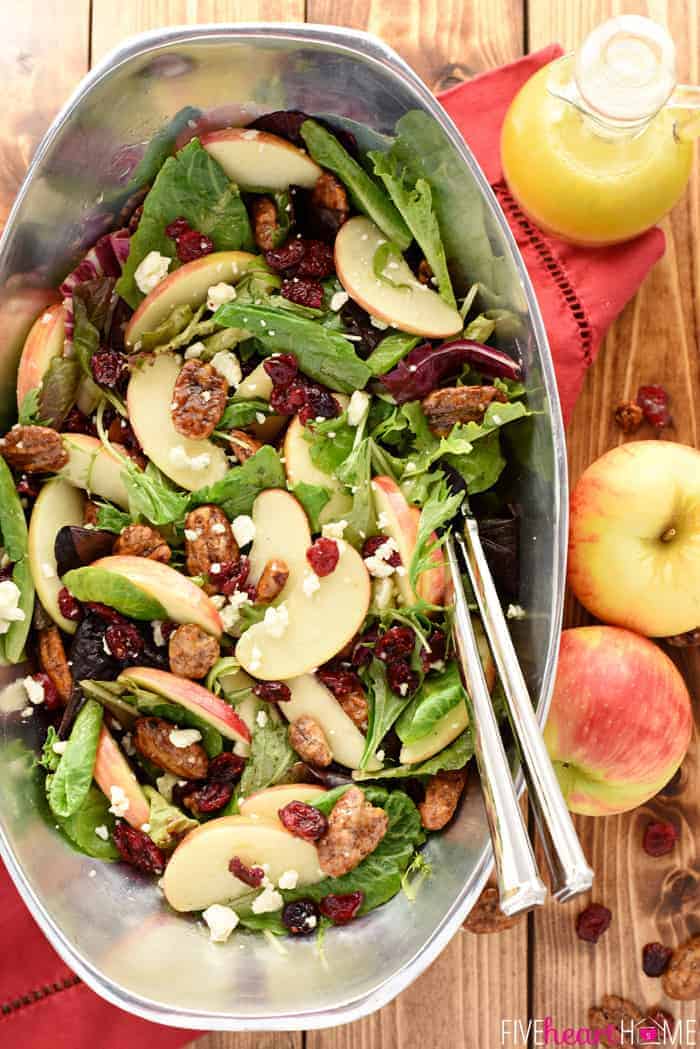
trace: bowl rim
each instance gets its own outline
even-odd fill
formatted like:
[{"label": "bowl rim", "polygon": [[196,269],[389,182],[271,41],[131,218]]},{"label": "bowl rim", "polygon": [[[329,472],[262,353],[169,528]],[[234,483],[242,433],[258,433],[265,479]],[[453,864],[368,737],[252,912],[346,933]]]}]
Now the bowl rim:
[{"label": "bowl rim", "polygon": [[[551,353],[536,295],[514,237],[492,189],[458,128],[425,84],[404,59],[374,34],[349,28],[308,23],[244,22],[172,26],[132,35],[107,53],[81,80],[50,125],[35,152],[9,214],[0,241],[0,257],[4,253],[13,234],[14,225],[33,177],[68,120],[96,85],[125,64],[155,49],[200,41],[230,43],[245,40],[281,40],[304,43],[317,42],[339,52],[384,67],[407,84],[415,97],[440,126],[473,176],[512,255],[537,345],[541,370],[550,410],[555,474],[552,487],[553,552],[552,601],[548,646],[537,708],[538,721],[543,727],[551,701],[563,614],[568,518],[567,494],[568,478],[564,429]],[[185,1029],[294,1031],[324,1028],[355,1021],[383,1007],[415,980],[441,953],[474,905],[490,874],[493,856],[490,842],[482,850],[469,884],[456,899],[430,937],[405,964],[369,992],[328,1009],[289,1013],[264,1014],[258,1017],[166,1007],[122,987],[89,962],[64,935],[25,878],[0,827],[0,854],[24,903],[57,953],[92,990],[115,1006],[149,1021]],[[523,772],[517,771],[516,788],[519,796],[524,788]]]}]

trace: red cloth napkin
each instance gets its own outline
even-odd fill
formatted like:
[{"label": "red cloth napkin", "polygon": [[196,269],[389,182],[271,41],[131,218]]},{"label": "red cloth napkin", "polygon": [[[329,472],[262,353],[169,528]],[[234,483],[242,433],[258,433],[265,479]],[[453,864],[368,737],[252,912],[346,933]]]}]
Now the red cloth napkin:
[{"label": "red cloth napkin", "polygon": [[[664,236],[657,228],[622,246],[594,250],[573,247],[540,232],[522,213],[509,194],[503,180],[499,154],[499,131],[509,102],[522,84],[540,67],[562,53],[556,44],[498,70],[481,75],[440,95],[440,100],[462,131],[495,190],[510,223],[535,286],[552,348],[564,415],[569,418],[587,367],[591,364],[605,330],[635,292],[651,266],[664,252]],[[89,1049],[98,1038],[101,1049],[173,1049],[197,1037],[196,1032],[185,1032],[146,1023],[104,1002],[79,981],[54,952],[26,910],[5,872],[0,869],[0,1039],[4,1045],[59,1049]]]},{"label": "red cloth napkin", "polygon": [[520,88],[537,70],[563,53],[561,48],[555,44],[499,69],[480,75],[441,94],[439,99],[461,131],[494,190],[513,232],[533,283],[543,317],[555,366],[560,399],[565,422],[569,420],[582,385],[585,372],[594,360],[605,332],[637,290],[651,267],[663,255],[665,239],[661,230],[654,228],[623,244],[595,249],[573,246],[544,233],[526,217],[508,191],[501,167],[499,142],[502,123],[511,100]]}]

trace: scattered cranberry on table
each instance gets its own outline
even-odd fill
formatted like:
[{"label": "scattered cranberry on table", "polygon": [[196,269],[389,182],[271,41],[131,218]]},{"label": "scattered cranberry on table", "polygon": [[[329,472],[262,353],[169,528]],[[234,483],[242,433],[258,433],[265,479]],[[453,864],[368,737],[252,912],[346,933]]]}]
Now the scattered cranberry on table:
[{"label": "scattered cranberry on table", "polygon": [[679,837],[678,827],[667,821],[657,821],[648,824],[644,833],[643,842],[643,848],[650,856],[657,857],[665,855],[672,851]]},{"label": "scattered cranberry on table", "polygon": [[650,977],[659,977],[666,971],[673,952],[672,948],[666,947],[659,942],[650,942],[643,947],[642,956],[642,965],[644,973]]},{"label": "scattered cranberry on table", "polygon": [[612,917],[612,912],[606,907],[597,903],[592,903],[579,914],[576,919],[576,932],[580,940],[592,943],[597,943],[600,937],[609,927]]},{"label": "scattered cranberry on table", "polygon": [[659,430],[672,425],[672,420],[669,409],[669,399],[667,391],[660,385],[639,386],[637,394],[637,405],[641,408],[646,421]]}]

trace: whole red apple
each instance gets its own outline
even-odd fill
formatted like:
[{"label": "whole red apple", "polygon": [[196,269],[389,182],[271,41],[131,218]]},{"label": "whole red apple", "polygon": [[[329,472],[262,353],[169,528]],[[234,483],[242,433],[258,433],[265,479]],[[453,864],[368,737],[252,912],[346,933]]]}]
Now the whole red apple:
[{"label": "whole red apple", "polygon": [[623,812],[638,806],[657,793],[674,774],[686,754],[692,731],[691,701],[684,680],[668,656],[652,642],[627,630],[604,625],[565,630],[562,635],[560,653],[552,704],[543,736],[570,811],[588,815],[607,815]]},{"label": "whole red apple", "polygon": [[664,441],[629,442],[606,453],[584,471],[571,496],[568,580],[580,603],[599,619],[650,636],[667,636],[685,633],[700,625],[700,452],[690,446]]}]

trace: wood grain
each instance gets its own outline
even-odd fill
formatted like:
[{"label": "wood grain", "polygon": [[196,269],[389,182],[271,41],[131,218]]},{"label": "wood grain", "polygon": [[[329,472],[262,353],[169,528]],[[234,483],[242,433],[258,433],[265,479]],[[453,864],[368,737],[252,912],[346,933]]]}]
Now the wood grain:
[{"label": "wood grain", "polygon": [[[640,953],[644,944],[657,939],[672,946],[698,931],[700,907],[700,860],[698,849],[700,759],[697,733],[674,789],[628,815],[604,819],[577,818],[577,826],[597,876],[592,898],[611,908],[614,922],[595,947],[578,941],[574,931],[574,917],[587,901],[572,902],[558,909],[548,908],[534,919],[532,1015],[551,1015],[560,1027],[586,1025],[588,1008],[606,993],[621,994],[645,1009],[659,1003],[677,1018],[698,1019],[698,1002],[681,1004],[662,997],[659,982],[643,976]],[[572,485],[583,470],[604,451],[626,440],[612,419],[616,403],[634,397],[639,384],[660,383],[668,389],[673,403],[674,427],[664,436],[698,447],[699,435],[700,356],[698,352],[698,228],[700,188],[696,163],[687,195],[662,224],[667,240],[666,253],[607,336],[597,362],[589,372],[568,433],[569,459]],[[640,12],[667,23],[677,44],[680,80],[698,82],[698,29],[700,14],[697,3],[561,3],[556,0],[540,0],[531,6],[528,27],[530,46],[534,49],[554,39],[572,48],[594,24],[615,13]],[[667,857],[652,859],[640,848],[644,828],[651,819],[670,819],[682,827],[681,846]],[[693,697],[700,697],[700,655],[691,652],[674,656],[684,669]],[[572,597],[567,603],[567,624],[573,626],[590,621]],[[634,438],[652,436],[641,431]]]}]

